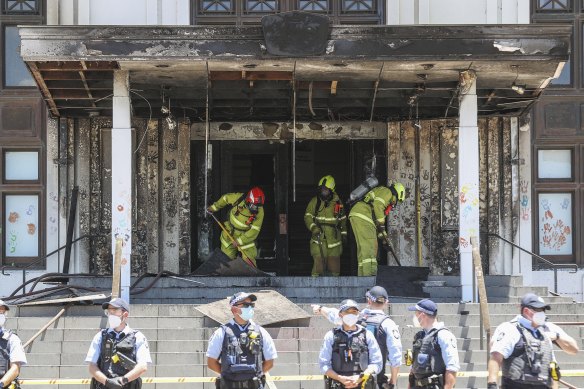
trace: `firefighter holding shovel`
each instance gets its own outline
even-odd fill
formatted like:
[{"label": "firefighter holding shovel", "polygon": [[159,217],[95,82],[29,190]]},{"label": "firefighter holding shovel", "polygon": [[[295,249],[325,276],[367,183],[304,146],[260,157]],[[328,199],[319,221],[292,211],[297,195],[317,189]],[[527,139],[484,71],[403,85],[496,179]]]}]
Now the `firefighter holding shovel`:
[{"label": "firefighter holding shovel", "polygon": [[[257,250],[255,242],[261,230],[264,217],[264,211],[263,206],[265,202],[265,196],[263,191],[258,187],[254,187],[247,193],[229,193],[224,195],[207,209],[222,229],[220,239],[222,252],[228,256],[232,260],[236,258],[238,252],[241,252],[244,260],[250,265],[256,267],[256,262]],[[213,213],[227,206],[232,207],[228,212],[228,218],[224,223],[220,223]]]}]

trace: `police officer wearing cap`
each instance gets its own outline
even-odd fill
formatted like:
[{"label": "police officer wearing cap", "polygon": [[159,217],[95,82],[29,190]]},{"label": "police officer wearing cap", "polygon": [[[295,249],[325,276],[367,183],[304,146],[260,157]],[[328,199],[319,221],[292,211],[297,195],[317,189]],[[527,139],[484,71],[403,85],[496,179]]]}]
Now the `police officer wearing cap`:
[{"label": "police officer wearing cap", "polygon": [[266,330],[252,321],[257,296],[253,294],[240,292],[232,296],[228,301],[234,318],[216,330],[210,338],[207,353],[207,366],[221,376],[217,381],[217,388],[228,389],[250,389],[263,388],[265,384],[265,374],[273,367],[277,354],[274,342]]},{"label": "police officer wearing cap", "polygon": [[89,365],[89,371],[92,377],[91,389],[121,389],[141,389],[142,382],[140,377],[147,371],[147,365],[152,362],[146,337],[139,331],[130,328],[128,324],[129,310],[129,305],[123,298],[115,298],[102,305],[108,320],[108,328],[102,330],[96,334],[92,342],[85,360]]},{"label": "police officer wearing cap", "polygon": [[359,319],[359,306],[354,300],[345,300],[340,304],[339,315],[343,323],[325,334],[325,338],[319,354],[319,367],[324,375],[327,388],[354,388],[359,386],[371,389],[375,388],[375,376],[381,372],[383,365],[383,358],[378,344],[373,334],[357,323]]},{"label": "police officer wearing cap", "polygon": [[11,309],[0,299],[0,388],[10,387],[13,388],[19,388],[17,378],[20,372],[20,368],[27,363],[26,357],[20,338],[14,333],[4,327],[6,319],[6,313]]},{"label": "police officer wearing cap", "polygon": [[414,312],[413,321],[414,327],[423,329],[414,336],[412,365],[409,377],[409,388],[432,389],[453,389],[456,379],[456,374],[460,369],[456,336],[444,326],[444,322],[437,322],[438,306],[428,298],[420,301],[414,306],[407,309]]},{"label": "police officer wearing cap", "polygon": [[[397,383],[399,368],[402,362],[402,347],[401,338],[398,325],[385,313],[389,304],[389,299],[387,291],[382,286],[375,286],[366,293],[367,308],[363,309],[360,313],[359,323],[374,334],[381,351],[383,359],[383,364],[381,372],[377,375],[377,384],[380,389],[392,389]],[[319,313],[325,316],[330,322],[341,324],[338,314],[338,309],[325,307],[318,305],[313,305],[313,310],[315,314]],[[389,378],[386,374],[386,362],[389,362],[391,374]]]},{"label": "police officer wearing cap", "polygon": [[553,352],[553,342],[569,354],[575,354],[579,351],[576,341],[555,324],[546,321],[545,311],[551,309],[550,305],[546,304],[544,299],[532,293],[528,293],[522,298],[520,314],[511,321],[500,324],[494,332],[490,351],[491,355],[488,365],[488,389],[496,389],[498,374],[502,366],[502,388],[513,389],[519,388],[542,389],[553,387],[553,380],[557,373],[557,366]]}]

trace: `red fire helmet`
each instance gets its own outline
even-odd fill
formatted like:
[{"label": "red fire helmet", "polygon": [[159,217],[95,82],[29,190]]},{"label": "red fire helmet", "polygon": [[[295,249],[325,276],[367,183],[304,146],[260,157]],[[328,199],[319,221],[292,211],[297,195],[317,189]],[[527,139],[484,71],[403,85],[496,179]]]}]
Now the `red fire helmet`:
[{"label": "red fire helmet", "polygon": [[263,205],[265,201],[265,197],[264,193],[262,189],[258,187],[253,187],[249,192],[246,197],[245,201],[248,203],[263,206]]}]

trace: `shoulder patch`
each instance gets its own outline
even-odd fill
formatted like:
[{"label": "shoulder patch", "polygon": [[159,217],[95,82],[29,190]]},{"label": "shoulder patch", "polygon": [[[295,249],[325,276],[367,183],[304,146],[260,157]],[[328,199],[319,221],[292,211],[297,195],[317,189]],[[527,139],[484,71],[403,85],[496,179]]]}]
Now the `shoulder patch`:
[{"label": "shoulder patch", "polygon": [[496,340],[496,341],[500,341],[504,338],[505,334],[503,331],[501,331],[498,336]]},{"label": "shoulder patch", "polygon": [[393,329],[392,332],[393,336],[396,340],[400,338],[400,334],[398,329]]}]

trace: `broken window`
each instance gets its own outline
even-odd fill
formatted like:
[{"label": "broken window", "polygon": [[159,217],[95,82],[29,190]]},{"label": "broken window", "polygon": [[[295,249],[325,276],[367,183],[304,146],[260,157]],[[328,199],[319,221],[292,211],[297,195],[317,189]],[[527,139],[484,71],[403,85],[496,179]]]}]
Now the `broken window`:
[{"label": "broken window", "polygon": [[40,8],[39,6],[40,0],[2,0],[2,13],[7,15],[18,14],[33,14],[38,15],[40,12]]}]

